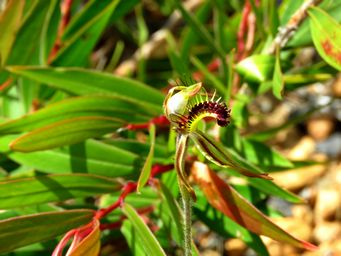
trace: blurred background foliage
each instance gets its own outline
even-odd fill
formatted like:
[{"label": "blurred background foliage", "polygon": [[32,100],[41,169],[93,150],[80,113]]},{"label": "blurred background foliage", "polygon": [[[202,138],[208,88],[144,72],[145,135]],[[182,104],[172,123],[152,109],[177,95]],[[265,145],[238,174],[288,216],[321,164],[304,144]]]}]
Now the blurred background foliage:
[{"label": "blurred background foliage", "polygon": [[[190,147],[187,163],[190,170],[194,161],[204,162],[243,196],[285,230],[299,238],[320,245],[320,253],[309,252],[256,235],[232,221],[210,205],[202,192],[195,186],[198,199],[193,205],[193,221],[194,243],[201,255],[341,255],[340,193],[341,117],[341,45],[340,38],[341,2],[336,0],[313,1],[293,0],[274,1],[268,0],[231,1],[177,0],[88,0],[0,0],[0,221],[0,252],[4,255],[50,255],[64,233],[92,221],[92,211],[112,205],[120,196],[122,187],[130,181],[136,182],[146,161],[158,166],[171,166],[174,160],[175,136],[167,122],[160,117],[163,113],[162,104],[167,91],[181,79],[202,82],[210,95],[216,91],[232,110],[232,122],[227,128],[219,128],[212,122],[204,122],[208,134],[221,141],[225,147],[236,152],[250,164],[270,173],[275,182],[240,178],[236,172],[207,163],[194,147]],[[181,255],[181,225],[179,215],[177,178],[175,171],[156,176],[160,183],[143,188],[141,194],[131,193],[122,209],[117,208],[103,219],[100,236],[93,231],[90,240],[97,246],[101,243],[100,255],[146,255],[161,245],[167,255]],[[319,6],[309,8],[308,14],[296,15],[308,2]],[[147,129],[152,122],[156,125],[155,144]],[[154,154],[150,154],[151,143],[154,147]],[[88,248],[90,241],[79,247]],[[146,243],[156,245],[146,249]]]}]

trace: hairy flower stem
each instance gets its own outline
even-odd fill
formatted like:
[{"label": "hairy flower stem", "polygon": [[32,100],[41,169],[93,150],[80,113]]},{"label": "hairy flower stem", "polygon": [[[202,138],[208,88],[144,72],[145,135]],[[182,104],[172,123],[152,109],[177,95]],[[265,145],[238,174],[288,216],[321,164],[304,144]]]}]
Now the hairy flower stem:
[{"label": "hairy flower stem", "polygon": [[192,255],[191,244],[192,239],[191,224],[191,212],[192,200],[191,195],[185,186],[183,185],[181,180],[179,178],[179,181],[178,179],[181,196],[182,207],[183,213],[183,238],[184,238],[183,242],[184,256],[190,256]]}]

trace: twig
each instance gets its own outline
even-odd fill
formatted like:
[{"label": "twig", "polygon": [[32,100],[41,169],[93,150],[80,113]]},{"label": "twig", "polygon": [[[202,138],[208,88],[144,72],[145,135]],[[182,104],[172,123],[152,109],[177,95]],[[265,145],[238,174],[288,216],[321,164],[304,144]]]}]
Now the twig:
[{"label": "twig", "polygon": [[[99,220],[101,219],[122,205],[126,197],[130,194],[136,191],[137,186],[137,182],[128,182],[123,186],[121,191],[122,191],[119,197],[116,202],[113,203],[113,204],[106,208],[101,209],[97,211],[95,217]],[[151,180],[157,175],[168,171],[172,169],[173,169],[173,165],[160,165],[156,164],[152,167],[150,179]]]},{"label": "twig", "polygon": [[244,54],[245,43],[244,40],[244,35],[245,35],[248,28],[248,17],[251,12],[251,5],[249,1],[246,1],[242,12],[241,23],[240,21],[239,29],[237,33],[237,51],[236,58],[237,60],[241,60]]},{"label": "twig", "polygon": [[292,37],[299,26],[307,16],[307,9],[312,6],[314,5],[318,5],[323,0],[308,0],[304,2],[303,3],[300,7],[291,17],[285,26],[281,28],[280,26],[279,31],[276,36],[272,43],[267,52],[270,54],[274,54],[276,50],[277,47],[283,48],[291,37]]}]

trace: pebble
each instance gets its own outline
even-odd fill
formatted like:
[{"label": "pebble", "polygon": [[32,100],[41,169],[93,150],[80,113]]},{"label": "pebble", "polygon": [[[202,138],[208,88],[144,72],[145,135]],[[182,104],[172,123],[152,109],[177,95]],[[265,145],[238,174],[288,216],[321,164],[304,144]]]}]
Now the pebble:
[{"label": "pebble", "polygon": [[315,182],[319,177],[325,173],[327,169],[326,166],[327,165],[319,164],[317,165],[316,165],[304,167],[293,169],[287,171],[275,172],[271,173],[271,177],[272,177],[274,182],[281,187],[292,191],[296,191]]}]

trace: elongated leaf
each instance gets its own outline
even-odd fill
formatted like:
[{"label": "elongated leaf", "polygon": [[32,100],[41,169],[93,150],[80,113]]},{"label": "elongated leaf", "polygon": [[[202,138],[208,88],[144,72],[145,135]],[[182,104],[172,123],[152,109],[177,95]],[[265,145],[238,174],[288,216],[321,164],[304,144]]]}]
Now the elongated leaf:
[{"label": "elongated leaf", "polygon": [[26,245],[51,239],[68,231],[90,222],[93,217],[94,213],[92,210],[71,210],[69,211],[53,212],[37,214],[12,218],[0,221],[0,253],[4,253]]},{"label": "elongated leaf", "polygon": [[151,125],[150,128],[149,132],[150,140],[150,150],[147,157],[141,172],[138,182],[137,188],[137,192],[140,193],[141,188],[143,188],[147,182],[150,176],[153,159],[154,154],[155,142],[155,125]]},{"label": "elongated leaf", "polygon": [[0,133],[3,134],[23,132],[42,127],[55,122],[77,117],[86,116],[96,116],[111,117],[125,120],[130,122],[147,121],[152,117],[145,112],[145,111],[134,104],[115,96],[96,96],[89,96],[70,98],[50,105],[40,110],[28,115],[23,116],[23,117],[0,124]]},{"label": "elongated leaf", "polygon": [[100,247],[100,236],[99,221],[96,219],[94,219],[94,225],[92,231],[79,243],[69,252],[68,251],[68,256],[90,256],[99,255]]},{"label": "elongated leaf", "polygon": [[124,213],[131,222],[139,237],[142,243],[143,248],[144,248],[148,255],[156,255],[154,256],[162,255],[166,255],[159,243],[155,237],[147,226],[135,210],[136,209],[132,208],[129,204],[124,204],[123,208],[122,209]]},{"label": "elongated leaf", "polygon": [[[182,229],[183,231],[182,225],[182,221],[181,210],[175,198],[174,198],[169,190],[166,185],[164,185],[161,181],[160,186],[161,190],[163,199],[163,201],[167,206],[169,210],[169,214],[171,218],[170,222],[170,226],[172,227],[173,225],[173,229],[171,228],[172,234],[172,236],[179,246],[180,244],[181,246],[183,239],[183,234]],[[166,210],[164,209],[161,211],[163,212]]]},{"label": "elongated leaf", "polygon": [[310,27],[313,41],[316,48],[318,52],[321,56],[328,64],[341,71],[341,25],[339,24],[331,17],[324,11],[317,7],[312,7],[314,8],[310,8],[308,12],[311,19],[310,22]]},{"label": "elongated leaf", "polygon": [[32,64],[39,64],[39,59],[40,43],[39,39],[43,31],[44,25],[47,19],[51,14],[48,9],[58,7],[55,0],[52,1],[35,1],[32,3],[32,7],[30,11],[24,19],[23,23],[20,28],[15,39],[10,55],[8,56],[7,65]]},{"label": "elongated leaf", "polygon": [[284,86],[284,82],[282,73],[281,68],[280,60],[279,56],[279,52],[278,51],[276,58],[275,67],[273,77],[273,93],[280,101],[282,98],[282,94]]},{"label": "elongated leaf", "polygon": [[246,160],[241,157],[235,152],[230,149],[225,148],[217,141],[215,141],[200,131],[190,133],[190,137],[194,142],[196,146],[203,155],[210,161],[220,166],[225,167],[229,167],[233,169],[246,176],[259,178],[272,179],[266,174],[261,172],[258,168],[247,163]]},{"label": "elongated leaf", "polygon": [[143,244],[140,240],[136,230],[130,220],[126,219],[123,223],[122,228],[121,226],[121,231],[127,242],[130,249],[132,255],[133,255],[149,256],[148,255],[144,249]]},{"label": "elongated leaf", "polygon": [[215,208],[220,211],[233,220],[244,227],[253,232],[260,235],[264,235],[278,241],[288,243],[292,245],[310,250],[316,250],[317,247],[305,241],[300,240],[292,236],[273,223],[263,214],[256,208],[239,195],[234,189],[227,184],[216,174],[208,168],[208,166],[197,161],[192,171],[192,173],[194,178],[201,188],[210,204]]},{"label": "elongated leaf", "polygon": [[126,78],[120,77],[105,73],[76,68],[53,68],[31,67],[20,67],[9,67],[10,72],[29,78],[42,83],[46,83],[48,80],[48,84],[55,88],[77,95],[98,94],[112,95],[121,97],[133,102],[144,108],[148,108],[156,114],[161,114],[162,112],[163,95],[156,90],[140,82]]},{"label": "elongated leaf", "polygon": [[49,202],[55,202],[62,201],[73,198],[91,196],[113,192],[119,190],[121,186],[119,185],[117,181],[99,176],[84,174],[70,174],[66,175],[51,175],[28,178],[0,181],[0,209],[14,208],[28,205],[39,204]]},{"label": "elongated leaf", "polygon": [[22,19],[23,10],[25,1],[21,0],[15,1],[9,1],[7,5],[5,10],[1,13],[0,20],[0,33],[1,37],[0,44],[0,66],[4,65],[6,61],[12,47],[14,40]]},{"label": "elongated leaf", "polygon": [[[95,45],[106,26],[109,20],[119,1],[120,0],[116,0],[112,1],[100,1],[102,2],[106,2],[106,4],[102,11],[95,15],[91,16],[91,20],[84,25],[80,29],[77,33],[72,33],[72,38],[68,41],[65,42],[65,46],[60,50],[55,58],[52,63],[52,65],[57,66],[83,66],[85,65],[90,54]],[[95,4],[95,7],[90,5],[90,9],[100,10],[101,5],[98,5],[97,1],[92,1],[92,5]]]},{"label": "elongated leaf", "polygon": [[[83,143],[73,145],[67,148],[26,153],[14,152],[9,154],[8,157],[14,161],[27,167],[33,168],[43,172],[52,173],[87,173],[110,177],[120,177],[127,176],[133,178],[137,173],[137,172],[141,167],[143,160],[136,154],[113,145],[109,145],[95,140],[88,140]],[[0,138],[0,152],[8,153],[9,149],[8,144],[18,136],[9,135]]]},{"label": "elongated leaf", "polygon": [[108,133],[113,132],[121,126],[122,126],[122,122],[118,119],[101,117],[79,117],[58,122],[42,128],[37,129],[22,136],[13,141],[10,146],[13,151],[28,152],[43,150],[77,143],[92,137],[97,137]]},{"label": "elongated leaf", "polygon": [[274,69],[275,63],[275,57],[271,55],[254,55],[252,56],[247,58],[238,63],[236,67],[237,72],[244,76],[244,78],[248,81],[255,82],[259,82],[257,83],[263,82],[271,78]]}]

